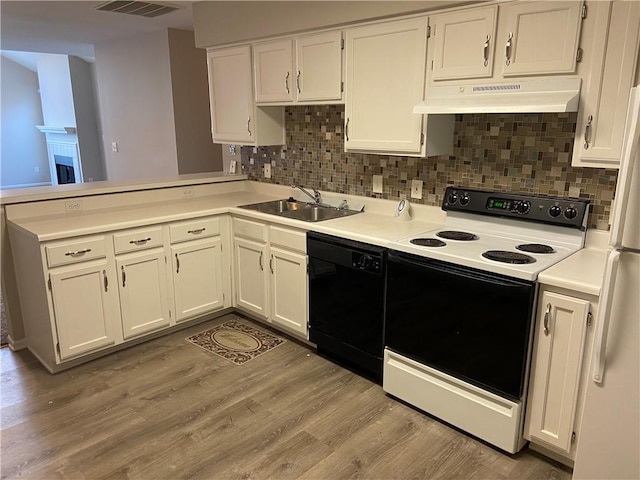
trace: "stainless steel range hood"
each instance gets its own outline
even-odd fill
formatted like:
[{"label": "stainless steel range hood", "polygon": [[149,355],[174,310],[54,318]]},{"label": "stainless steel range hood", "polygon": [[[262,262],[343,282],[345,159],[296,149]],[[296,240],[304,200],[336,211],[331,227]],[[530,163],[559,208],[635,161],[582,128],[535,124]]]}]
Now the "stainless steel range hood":
[{"label": "stainless steel range hood", "polygon": [[574,112],[578,110],[581,83],[581,79],[546,79],[544,80],[529,80],[507,83],[476,84],[472,85],[440,86],[436,85],[428,87],[425,101],[414,106],[413,113],[420,114],[493,113],[527,113],[550,112]]}]

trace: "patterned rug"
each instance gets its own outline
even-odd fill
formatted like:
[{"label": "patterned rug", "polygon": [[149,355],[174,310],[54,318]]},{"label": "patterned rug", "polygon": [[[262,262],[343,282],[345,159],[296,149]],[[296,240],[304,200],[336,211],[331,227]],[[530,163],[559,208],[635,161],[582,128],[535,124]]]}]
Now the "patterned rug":
[{"label": "patterned rug", "polygon": [[284,343],[285,339],[271,334],[237,319],[225,322],[212,328],[186,338],[187,341],[208,351],[224,358],[237,365],[241,365],[255,358]]}]

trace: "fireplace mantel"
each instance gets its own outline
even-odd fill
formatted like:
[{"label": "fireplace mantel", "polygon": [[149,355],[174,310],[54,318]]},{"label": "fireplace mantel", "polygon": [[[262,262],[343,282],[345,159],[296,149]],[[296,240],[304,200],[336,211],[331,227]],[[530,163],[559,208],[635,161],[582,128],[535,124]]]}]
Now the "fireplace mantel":
[{"label": "fireplace mantel", "polygon": [[72,127],[50,126],[36,125],[37,129],[46,134],[76,134],[76,127]]}]

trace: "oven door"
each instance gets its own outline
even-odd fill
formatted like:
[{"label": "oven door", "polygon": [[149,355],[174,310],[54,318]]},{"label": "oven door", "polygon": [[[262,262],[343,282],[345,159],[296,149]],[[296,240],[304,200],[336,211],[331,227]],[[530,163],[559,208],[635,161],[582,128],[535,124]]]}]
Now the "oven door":
[{"label": "oven door", "polygon": [[390,350],[499,395],[516,400],[522,399],[528,365],[533,313],[537,284],[399,252],[389,252],[387,267],[388,276],[386,306],[385,344]]}]

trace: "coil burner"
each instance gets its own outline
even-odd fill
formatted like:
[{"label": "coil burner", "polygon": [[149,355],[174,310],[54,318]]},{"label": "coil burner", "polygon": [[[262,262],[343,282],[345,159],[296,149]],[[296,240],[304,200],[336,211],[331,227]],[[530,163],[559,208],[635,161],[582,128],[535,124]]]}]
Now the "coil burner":
[{"label": "coil burner", "polygon": [[429,247],[441,247],[446,246],[446,242],[438,239],[432,238],[416,238],[410,240],[410,243],[420,246]]},{"label": "coil burner", "polygon": [[536,262],[535,258],[521,253],[508,251],[498,250],[489,250],[481,254],[483,257],[491,260],[504,263],[515,264],[528,264]]}]

